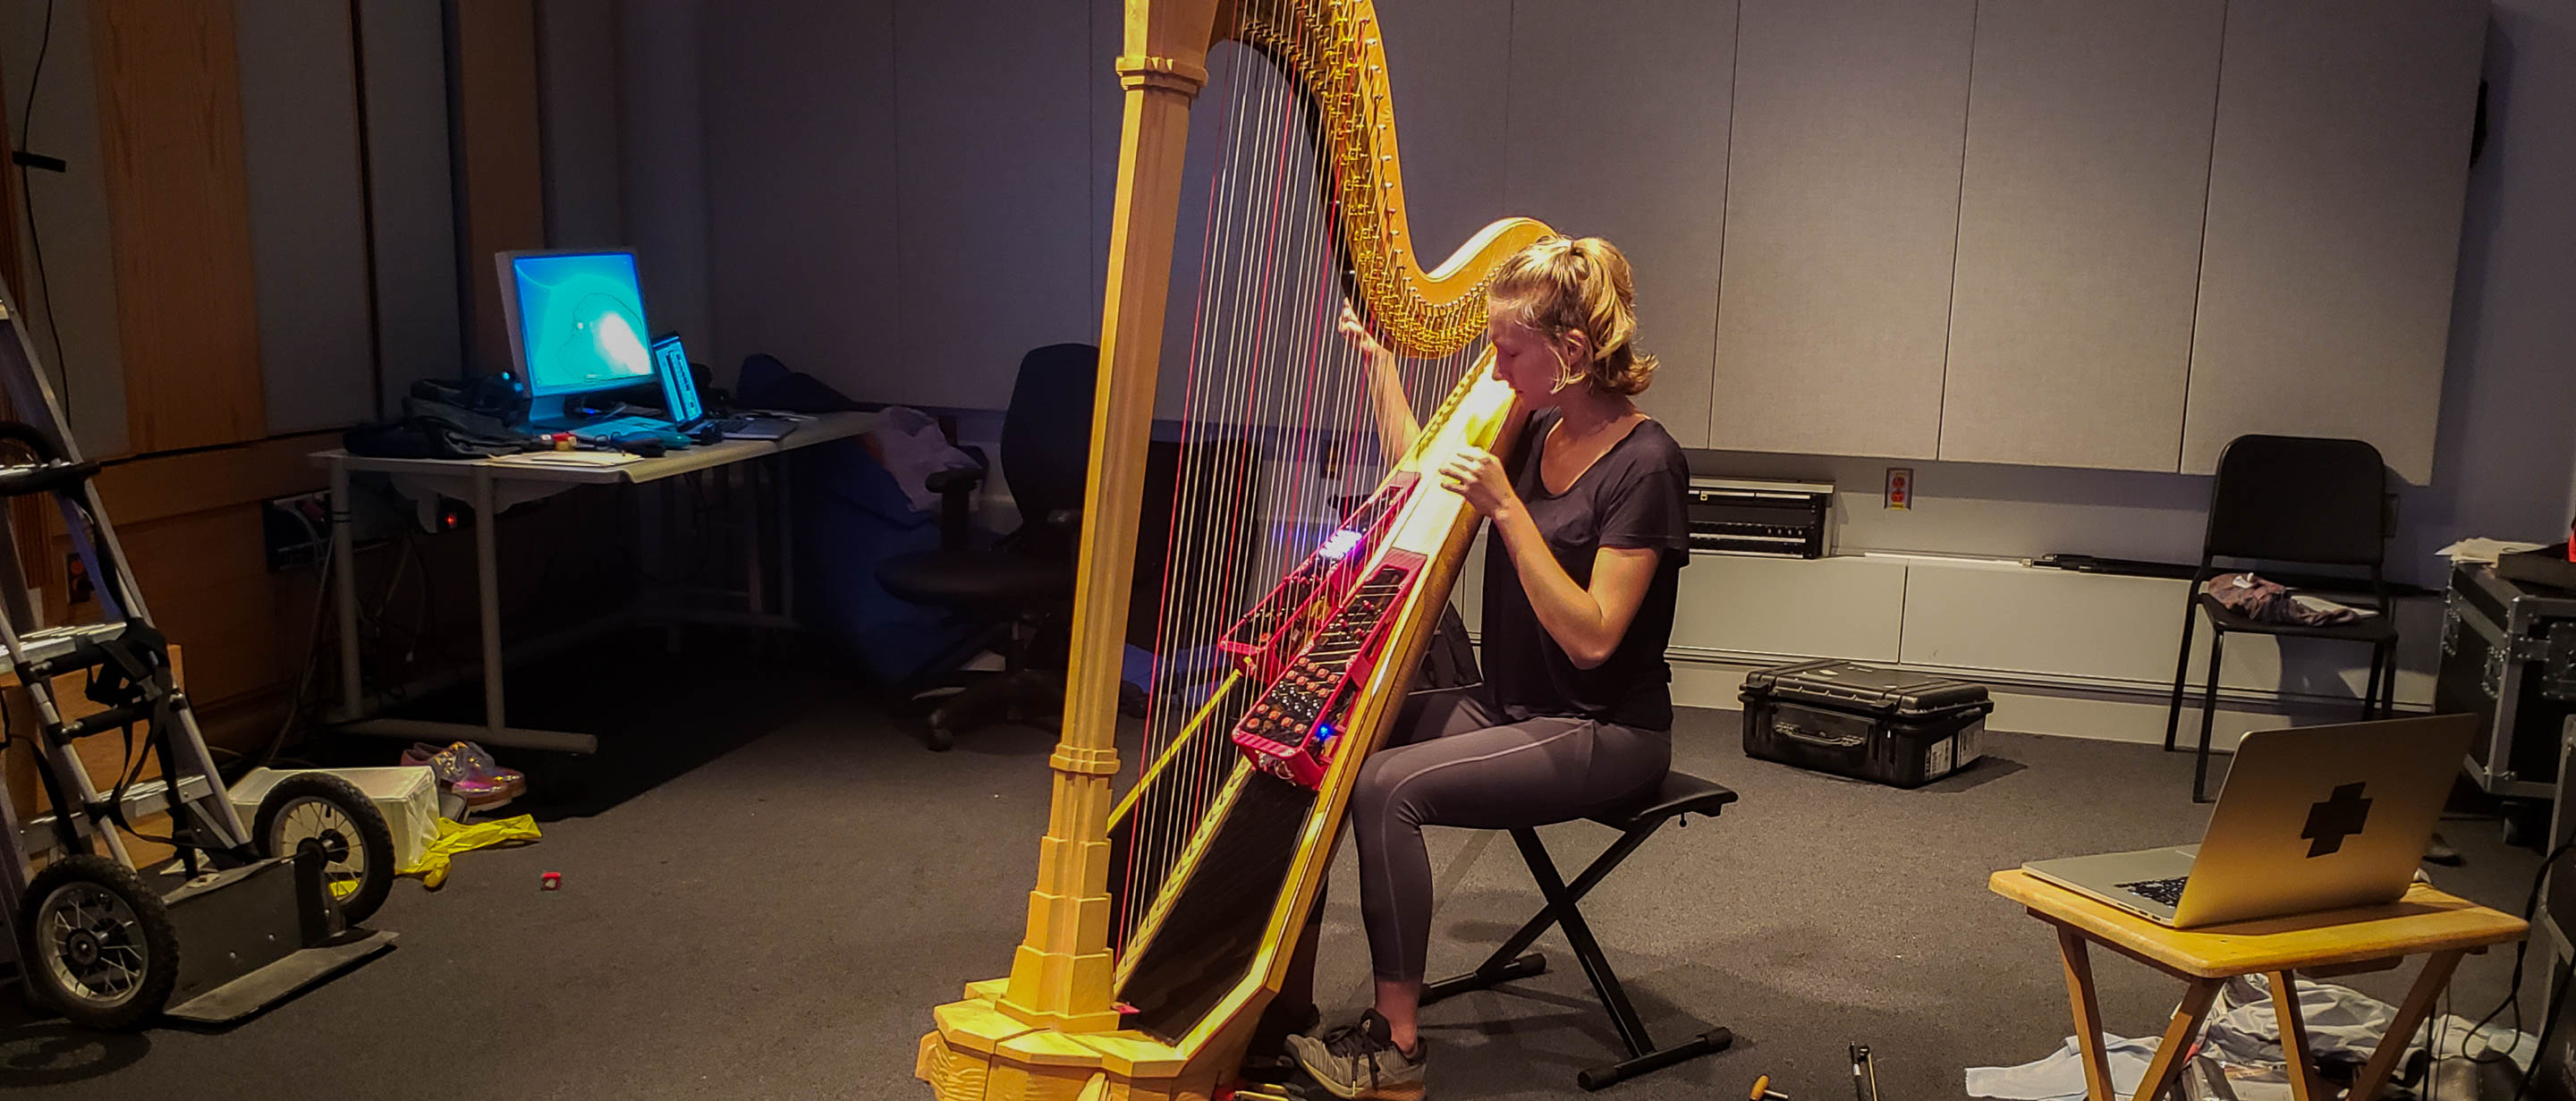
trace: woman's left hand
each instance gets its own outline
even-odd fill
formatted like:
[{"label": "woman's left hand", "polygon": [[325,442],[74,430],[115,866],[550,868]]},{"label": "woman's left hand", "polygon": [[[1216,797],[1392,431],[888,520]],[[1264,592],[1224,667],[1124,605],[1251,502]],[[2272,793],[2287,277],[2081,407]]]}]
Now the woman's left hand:
[{"label": "woman's left hand", "polygon": [[1517,501],[1516,495],[1498,460],[1485,450],[1469,447],[1461,450],[1446,461],[1438,471],[1444,488],[1461,495],[1479,512],[1489,517],[1496,515],[1509,504]]}]

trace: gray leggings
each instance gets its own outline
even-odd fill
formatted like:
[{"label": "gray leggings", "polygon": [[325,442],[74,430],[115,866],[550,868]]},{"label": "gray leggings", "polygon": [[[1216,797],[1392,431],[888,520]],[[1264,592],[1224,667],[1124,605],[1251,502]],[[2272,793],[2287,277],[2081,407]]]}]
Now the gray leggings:
[{"label": "gray leggings", "polygon": [[1408,700],[1386,742],[1362,767],[1350,806],[1360,861],[1362,914],[1378,979],[1417,982],[1424,978],[1432,907],[1432,873],[1421,830],[1426,825],[1495,829],[1542,825],[1599,813],[1643,797],[1663,780],[1670,764],[1671,734],[1570,717],[1538,717],[1512,722],[1487,703],[1479,687],[1417,690]]}]

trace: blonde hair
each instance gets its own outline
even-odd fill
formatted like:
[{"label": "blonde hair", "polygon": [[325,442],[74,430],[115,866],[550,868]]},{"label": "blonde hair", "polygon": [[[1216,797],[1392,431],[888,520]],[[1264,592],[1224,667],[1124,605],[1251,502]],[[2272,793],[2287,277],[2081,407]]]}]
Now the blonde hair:
[{"label": "blonde hair", "polygon": [[1633,279],[1628,261],[1618,248],[1598,236],[1574,239],[1552,234],[1535,242],[1505,262],[1488,291],[1500,315],[1554,342],[1576,331],[1585,334],[1589,361],[1566,365],[1565,385],[1582,382],[1607,393],[1634,395],[1647,390],[1658,360],[1634,347],[1636,324]]}]

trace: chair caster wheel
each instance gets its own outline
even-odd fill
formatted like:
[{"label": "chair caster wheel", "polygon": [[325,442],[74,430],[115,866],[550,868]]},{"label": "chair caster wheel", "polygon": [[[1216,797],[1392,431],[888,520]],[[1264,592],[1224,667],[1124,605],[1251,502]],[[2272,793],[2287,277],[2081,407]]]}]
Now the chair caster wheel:
[{"label": "chair caster wheel", "polygon": [[954,743],[954,733],[943,725],[930,725],[925,732],[926,747],[935,752],[945,752],[951,749]]}]

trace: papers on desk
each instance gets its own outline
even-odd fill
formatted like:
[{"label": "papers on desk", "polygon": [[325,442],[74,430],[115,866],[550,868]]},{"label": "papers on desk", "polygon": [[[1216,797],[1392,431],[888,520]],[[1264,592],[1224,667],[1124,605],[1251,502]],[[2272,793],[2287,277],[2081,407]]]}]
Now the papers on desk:
[{"label": "papers on desk", "polygon": [[2539,549],[2546,544],[2503,540],[2480,537],[2460,540],[2441,549],[2436,553],[2456,563],[2495,564],[2500,555]]},{"label": "papers on desk", "polygon": [[493,457],[490,462],[508,465],[547,467],[604,468],[619,466],[639,461],[641,457],[630,453],[609,451],[539,451]]}]

